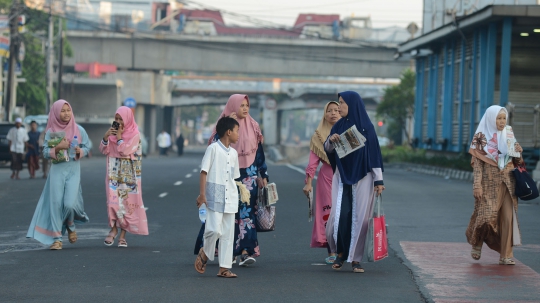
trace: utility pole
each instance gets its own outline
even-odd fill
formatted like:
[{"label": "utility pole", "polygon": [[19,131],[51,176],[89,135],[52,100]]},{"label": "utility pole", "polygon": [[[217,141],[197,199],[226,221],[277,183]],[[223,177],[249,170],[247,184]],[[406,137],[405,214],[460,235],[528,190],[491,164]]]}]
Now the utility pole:
[{"label": "utility pole", "polygon": [[[5,121],[12,121],[11,113],[16,105],[15,101],[15,89],[16,87],[15,70],[17,62],[18,51],[19,37],[18,32],[19,4],[19,0],[13,0],[11,9],[9,17],[10,35],[10,52],[8,60],[8,72],[7,85],[6,90],[7,92],[5,100]],[[3,66],[2,71],[3,73]]]},{"label": "utility pole", "polygon": [[47,62],[47,95],[46,114],[49,113],[53,98],[53,66],[54,56],[53,37],[54,25],[53,27],[52,9],[53,1],[51,0],[49,6],[50,4],[49,11],[49,26],[48,31],[47,54],[46,58]]},{"label": "utility pole", "polygon": [[63,20],[60,16],[59,18],[58,27],[58,65],[57,70],[58,74],[57,83],[57,98],[61,100],[62,86],[63,62]]}]

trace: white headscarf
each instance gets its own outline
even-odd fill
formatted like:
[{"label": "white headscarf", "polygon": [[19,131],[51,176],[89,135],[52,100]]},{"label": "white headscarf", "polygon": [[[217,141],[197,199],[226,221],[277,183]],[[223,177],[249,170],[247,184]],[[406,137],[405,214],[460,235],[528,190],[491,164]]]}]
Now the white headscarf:
[{"label": "white headscarf", "polygon": [[513,133],[510,127],[506,127],[501,131],[498,130],[496,122],[499,113],[503,112],[508,120],[508,113],[506,109],[500,106],[494,105],[487,109],[479,124],[472,141],[470,148],[471,154],[475,155],[480,154],[494,161],[501,170],[506,166],[507,162],[510,157],[506,156],[508,155],[507,137],[508,139],[510,135],[513,139]]}]

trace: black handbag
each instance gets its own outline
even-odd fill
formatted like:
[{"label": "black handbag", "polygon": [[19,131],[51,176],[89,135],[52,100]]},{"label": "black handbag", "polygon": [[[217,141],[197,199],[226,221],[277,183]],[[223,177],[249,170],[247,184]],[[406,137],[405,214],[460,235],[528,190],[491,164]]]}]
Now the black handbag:
[{"label": "black handbag", "polygon": [[535,182],[526,170],[525,166],[517,166],[512,172],[515,178],[516,183],[515,186],[515,192],[516,196],[522,200],[531,200],[539,197],[539,191],[537,187]]}]

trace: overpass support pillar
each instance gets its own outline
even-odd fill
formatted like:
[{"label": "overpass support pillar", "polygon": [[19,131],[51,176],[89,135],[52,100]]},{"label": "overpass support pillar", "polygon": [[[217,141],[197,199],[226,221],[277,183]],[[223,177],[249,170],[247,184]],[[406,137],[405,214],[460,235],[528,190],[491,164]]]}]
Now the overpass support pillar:
[{"label": "overpass support pillar", "polygon": [[262,126],[264,138],[264,144],[269,145],[279,145],[279,131],[278,116],[278,112],[277,108],[270,109],[266,107],[263,110],[263,124]]}]

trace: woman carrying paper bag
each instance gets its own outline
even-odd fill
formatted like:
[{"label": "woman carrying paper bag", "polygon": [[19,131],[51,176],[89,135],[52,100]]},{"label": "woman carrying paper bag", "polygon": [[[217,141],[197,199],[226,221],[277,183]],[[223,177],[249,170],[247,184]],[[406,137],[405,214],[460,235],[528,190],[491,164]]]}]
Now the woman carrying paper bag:
[{"label": "woman carrying paper bag", "polygon": [[[382,176],[383,168],[382,157],[376,133],[367,113],[363,102],[358,93],[350,91],[339,93],[340,113],[342,118],[333,126],[329,136],[325,143],[325,150],[334,170],[334,175],[332,183],[332,211],[326,227],[327,238],[331,251],[338,253],[332,268],[339,271],[345,261],[352,263],[353,272],[363,274],[364,270],[360,264],[364,255],[368,224],[372,211],[375,196],[380,194],[385,189]],[[354,126],[366,140],[363,147],[340,158],[333,145],[341,140],[341,135]]]}]

